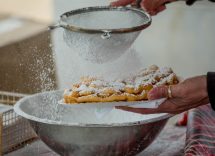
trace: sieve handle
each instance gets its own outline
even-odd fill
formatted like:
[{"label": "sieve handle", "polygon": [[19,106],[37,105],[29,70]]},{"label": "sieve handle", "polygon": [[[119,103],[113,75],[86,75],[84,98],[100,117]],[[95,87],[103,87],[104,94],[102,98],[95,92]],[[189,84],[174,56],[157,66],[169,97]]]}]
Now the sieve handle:
[{"label": "sieve handle", "polygon": [[101,36],[102,39],[110,39],[111,37],[111,32],[109,31],[104,31],[102,35]]},{"label": "sieve handle", "polygon": [[54,24],[56,25],[52,25],[48,27],[50,29],[48,30],[52,30],[60,27],[62,26],[59,24]]}]

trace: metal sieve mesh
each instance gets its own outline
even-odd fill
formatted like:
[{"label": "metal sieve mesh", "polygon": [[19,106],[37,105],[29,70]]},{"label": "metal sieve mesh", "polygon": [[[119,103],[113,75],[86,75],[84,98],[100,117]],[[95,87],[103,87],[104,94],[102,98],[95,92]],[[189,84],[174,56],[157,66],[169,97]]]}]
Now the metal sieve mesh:
[{"label": "metal sieve mesh", "polygon": [[121,56],[121,55],[127,51],[138,36],[140,32],[151,24],[151,17],[147,13],[142,10],[130,7],[113,7],[106,6],[102,7],[91,7],[79,9],[64,13],[61,17],[59,24],[50,28],[60,27],[64,27],[64,39],[67,44],[74,52],[79,54],[83,59],[95,63],[103,63],[114,60]]}]

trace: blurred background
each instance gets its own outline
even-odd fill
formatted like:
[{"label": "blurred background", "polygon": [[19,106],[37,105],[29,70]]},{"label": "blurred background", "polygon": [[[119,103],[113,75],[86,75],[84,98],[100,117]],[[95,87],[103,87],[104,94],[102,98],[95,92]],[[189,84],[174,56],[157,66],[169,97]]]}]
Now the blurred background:
[{"label": "blurred background", "polygon": [[105,77],[116,77],[126,73],[130,73],[141,68],[154,64],[161,66],[167,66],[172,67],[175,72],[182,77],[186,78],[192,76],[206,74],[207,71],[215,71],[215,38],[215,4],[207,1],[201,2],[197,2],[192,6],[186,6],[183,1],[173,3],[168,5],[166,10],[152,18],[152,25],[148,28],[142,31],[142,32],[133,45],[131,49],[118,59],[114,61],[103,64],[95,64],[82,60],[75,51],[67,46],[63,38],[63,29],[57,29],[51,32],[46,28],[59,20],[59,16],[65,12],[82,7],[104,5],[109,5],[109,0],[20,0],[16,1],[12,0],[0,0],[0,90],[24,93],[34,93],[48,90],[68,88],[72,82],[77,81],[80,76],[93,74],[96,75],[101,75]]}]

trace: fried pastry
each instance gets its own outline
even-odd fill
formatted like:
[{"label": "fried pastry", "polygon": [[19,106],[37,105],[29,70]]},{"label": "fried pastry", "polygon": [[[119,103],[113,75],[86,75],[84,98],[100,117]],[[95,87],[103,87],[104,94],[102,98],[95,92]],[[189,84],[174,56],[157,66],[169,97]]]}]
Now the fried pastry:
[{"label": "fried pastry", "polygon": [[179,83],[178,79],[176,75],[171,68],[160,68],[155,65],[154,65],[142,70],[135,75],[131,77],[124,79],[113,81],[107,81],[103,79],[99,78],[91,77],[82,77],[78,83],[72,85],[71,89],[66,89],[64,93],[64,102],[69,104],[80,103],[104,102],[108,102],[129,101],[135,101],[148,100],[147,95],[148,93],[153,87],[165,85],[173,85]]}]

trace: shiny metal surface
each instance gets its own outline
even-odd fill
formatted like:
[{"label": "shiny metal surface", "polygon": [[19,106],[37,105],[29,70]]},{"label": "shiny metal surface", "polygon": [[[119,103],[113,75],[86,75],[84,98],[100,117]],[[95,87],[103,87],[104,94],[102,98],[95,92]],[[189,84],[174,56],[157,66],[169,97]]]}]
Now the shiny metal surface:
[{"label": "shiny metal surface", "polygon": [[[14,108],[15,112],[29,120],[35,131],[46,144],[52,149],[61,155],[66,156],[133,156],[145,149],[156,137],[164,127],[168,119],[171,115],[167,114],[163,114],[151,117],[144,117],[131,113],[123,114],[127,112],[120,111],[116,113],[121,116],[126,115],[128,118],[114,122],[107,123],[100,121],[101,124],[95,122],[94,120],[84,123],[85,119],[81,120],[77,123],[71,118],[75,118],[74,113],[79,110],[69,110],[63,111],[63,108],[53,106],[61,97],[62,92],[56,91],[54,92],[50,92],[38,94],[24,98],[17,103]],[[112,120],[110,116],[116,114],[110,113],[109,119]],[[58,111],[54,113],[54,107]],[[78,114],[82,115],[81,110]],[[49,107],[49,103],[52,103]]]}]

